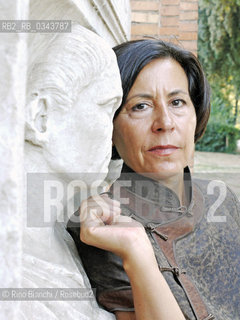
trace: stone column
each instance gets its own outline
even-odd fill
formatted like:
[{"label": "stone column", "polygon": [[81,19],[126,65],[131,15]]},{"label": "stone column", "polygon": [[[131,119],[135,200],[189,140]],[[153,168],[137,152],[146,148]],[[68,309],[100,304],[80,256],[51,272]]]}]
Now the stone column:
[{"label": "stone column", "polygon": [[[21,276],[21,230],[22,224],[21,219],[23,204],[22,198],[23,182],[23,170],[22,166],[23,160],[24,115],[25,95],[26,67],[26,34],[20,33],[10,33],[6,31],[0,34],[0,96],[1,100],[0,111],[0,166],[1,170],[0,177],[0,241],[1,245],[0,254],[0,288],[15,287],[20,286]],[[0,20],[12,19],[27,19],[28,11],[28,0],[0,0]],[[14,301],[0,301],[0,319],[17,319],[18,302]],[[7,28],[14,28],[14,23]]]}]

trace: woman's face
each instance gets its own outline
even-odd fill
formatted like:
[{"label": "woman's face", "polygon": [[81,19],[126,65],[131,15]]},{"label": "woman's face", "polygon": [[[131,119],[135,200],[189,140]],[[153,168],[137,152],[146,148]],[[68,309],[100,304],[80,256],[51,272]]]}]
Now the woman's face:
[{"label": "woman's face", "polygon": [[141,174],[152,175],[157,180],[162,180],[183,172],[182,169],[190,163],[194,148],[194,136],[196,125],[196,117],[195,110],[188,91],[188,80],[186,75],[179,63],[172,59],[168,58],[153,60],[141,70],[129,93],[124,106],[114,122],[113,142],[119,154],[126,164],[136,172]]}]

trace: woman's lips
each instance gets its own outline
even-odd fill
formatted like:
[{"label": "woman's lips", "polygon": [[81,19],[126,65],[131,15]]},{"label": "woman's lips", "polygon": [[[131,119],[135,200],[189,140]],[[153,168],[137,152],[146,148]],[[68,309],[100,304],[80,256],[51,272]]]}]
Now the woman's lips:
[{"label": "woman's lips", "polygon": [[161,156],[166,156],[170,155],[175,152],[175,151],[179,149],[179,148],[173,145],[158,145],[160,146],[155,146],[149,149],[148,151],[152,153],[153,154]]}]

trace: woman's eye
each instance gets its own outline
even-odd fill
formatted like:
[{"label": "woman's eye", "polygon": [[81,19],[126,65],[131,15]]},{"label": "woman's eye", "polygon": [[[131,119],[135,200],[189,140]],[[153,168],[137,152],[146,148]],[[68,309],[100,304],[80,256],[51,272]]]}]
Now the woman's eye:
[{"label": "woman's eye", "polygon": [[172,105],[175,107],[180,107],[184,105],[185,103],[185,101],[181,99],[176,99],[172,101]]},{"label": "woman's eye", "polygon": [[133,107],[132,106],[132,111],[143,111],[148,108],[147,104],[141,103],[143,104],[138,104]]}]

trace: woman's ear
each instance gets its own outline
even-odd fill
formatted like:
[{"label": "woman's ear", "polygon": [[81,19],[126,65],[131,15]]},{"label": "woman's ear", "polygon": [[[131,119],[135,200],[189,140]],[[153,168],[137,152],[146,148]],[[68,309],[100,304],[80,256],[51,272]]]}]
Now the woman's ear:
[{"label": "woman's ear", "polygon": [[37,145],[41,146],[47,142],[47,122],[48,108],[47,101],[45,98],[41,97],[36,93],[32,94],[26,107],[26,111],[25,132],[25,140]]}]

